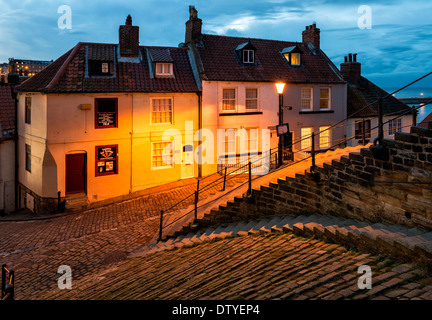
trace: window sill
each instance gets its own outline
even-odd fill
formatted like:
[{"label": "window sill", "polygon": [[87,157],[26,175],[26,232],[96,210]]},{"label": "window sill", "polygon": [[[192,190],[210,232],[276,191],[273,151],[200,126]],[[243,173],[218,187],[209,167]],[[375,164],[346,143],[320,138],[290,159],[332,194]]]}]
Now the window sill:
[{"label": "window sill", "polygon": [[315,111],[313,110],[309,111],[303,110],[298,113],[300,114],[312,114],[329,113],[334,113],[334,110],[323,110]]},{"label": "window sill", "polygon": [[254,111],[250,112],[231,112],[219,113],[219,116],[230,116],[247,115],[252,115],[263,114],[263,112],[261,111]]}]

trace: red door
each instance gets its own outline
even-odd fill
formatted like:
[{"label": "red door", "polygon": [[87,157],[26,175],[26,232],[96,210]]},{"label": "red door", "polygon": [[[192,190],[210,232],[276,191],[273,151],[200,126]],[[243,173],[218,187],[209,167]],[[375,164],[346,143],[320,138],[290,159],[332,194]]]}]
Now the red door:
[{"label": "red door", "polygon": [[82,154],[74,154],[66,155],[66,194],[85,192],[86,190],[86,156],[83,152]]}]

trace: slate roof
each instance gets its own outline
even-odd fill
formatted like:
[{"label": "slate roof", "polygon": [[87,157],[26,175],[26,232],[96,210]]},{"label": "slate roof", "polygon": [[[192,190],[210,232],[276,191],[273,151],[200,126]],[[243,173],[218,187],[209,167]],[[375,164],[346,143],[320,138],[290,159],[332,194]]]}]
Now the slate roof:
[{"label": "slate roof", "polygon": [[354,86],[348,82],[347,109],[347,113],[348,117],[358,118],[365,117],[374,117],[378,116],[378,104],[377,102],[380,97],[384,99],[382,101],[383,115],[398,115],[411,109],[409,106],[397,99],[384,90],[380,88],[364,77],[360,77],[359,84],[358,86]]},{"label": "slate roof", "polygon": [[[205,76],[204,80],[215,81],[269,82],[283,81],[290,83],[344,83],[343,79],[338,70],[325,55],[320,49],[311,50],[305,43],[291,42],[272,40],[202,34],[202,40],[197,46],[204,70]],[[239,45],[249,42],[256,48],[255,57],[255,65],[242,65],[238,60],[234,52]],[[303,53],[301,57],[301,66],[290,66],[281,53],[284,48],[297,46]]]},{"label": "slate roof", "polygon": [[0,137],[4,131],[10,131],[15,129],[15,102],[12,95],[12,86],[10,85],[0,84]]},{"label": "slate roof", "polygon": [[[197,92],[199,89],[195,80],[189,58],[187,48],[167,47],[147,47],[139,46],[141,61],[137,62],[132,59],[118,59],[118,44],[78,43],[76,46],[60,57],[42,71],[25,81],[18,87],[18,91],[29,92],[77,93],[104,92]],[[152,77],[146,49],[151,50],[156,56],[164,61],[168,60],[173,62],[174,77],[156,78]],[[89,77],[87,72],[88,66],[87,60],[108,60],[114,62],[114,76],[107,76]]]},{"label": "slate roof", "polygon": [[432,112],[426,116],[418,125],[419,127],[428,128],[428,124],[431,120],[432,122]]}]

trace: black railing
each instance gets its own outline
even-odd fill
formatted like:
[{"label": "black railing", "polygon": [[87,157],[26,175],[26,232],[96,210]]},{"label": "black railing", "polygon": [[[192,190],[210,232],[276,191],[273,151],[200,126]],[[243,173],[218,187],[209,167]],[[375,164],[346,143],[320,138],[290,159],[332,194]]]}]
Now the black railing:
[{"label": "black railing", "polygon": [[[399,112],[396,117],[385,122],[383,121],[382,100],[389,97],[432,74],[431,72],[399,89],[382,97],[375,101],[368,104],[350,115],[344,119],[339,121],[317,133],[312,132],[311,136],[304,137],[294,142],[284,148],[283,159],[288,161],[288,167],[310,158],[312,163],[309,171],[313,173],[316,167],[316,154],[323,150],[315,151],[315,137],[328,130],[346,126],[347,124],[340,125],[350,119],[362,111],[378,102],[378,117],[379,123],[376,127],[366,129],[363,121],[362,132],[362,145],[366,145],[366,135],[371,134],[372,130],[378,128],[378,136],[373,143],[381,143],[384,136],[384,124],[407,114],[412,113],[413,121],[413,125],[416,125],[416,110],[432,102],[432,100],[415,108],[409,108],[403,112]],[[158,241],[162,240],[162,235],[163,229],[186,216],[189,212],[164,226],[163,225],[164,212],[168,212],[194,195],[194,222],[196,222],[198,209],[199,193],[204,191],[217,184],[223,182],[222,192],[225,190],[227,180],[231,179],[235,174],[248,173],[248,187],[247,196],[250,196],[252,192],[252,168],[262,166],[253,163],[263,160],[263,154],[256,159],[249,158],[247,164],[240,162],[233,164],[218,164],[217,171],[201,180],[202,181],[216,174],[221,176],[210,183],[200,190],[198,179],[196,191],[165,210],[161,210],[159,236]],[[269,169],[265,175],[279,168],[278,154],[280,154],[280,149],[278,147],[268,150],[264,156],[268,158]],[[326,149],[331,150],[336,147],[346,146],[347,142],[358,137],[355,133],[354,136],[342,138],[339,142]],[[294,145],[308,139],[312,139],[309,147],[292,152]],[[300,157],[300,160],[295,161],[295,154],[299,154],[301,152],[311,154],[305,157]]]},{"label": "black railing", "polygon": [[12,270],[8,269],[6,264],[2,264],[1,271],[1,287],[0,300],[14,300],[14,283],[15,277],[14,270]]}]

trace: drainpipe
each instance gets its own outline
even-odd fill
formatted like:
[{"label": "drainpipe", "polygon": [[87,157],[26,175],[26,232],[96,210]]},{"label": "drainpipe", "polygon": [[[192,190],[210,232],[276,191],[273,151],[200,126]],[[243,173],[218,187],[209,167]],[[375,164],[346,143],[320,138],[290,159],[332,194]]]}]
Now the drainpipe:
[{"label": "drainpipe", "polygon": [[131,150],[130,155],[131,159],[130,160],[130,189],[129,193],[131,194],[133,189],[133,141],[134,123],[133,119],[134,113],[134,98],[132,93],[131,96],[131,109],[132,107],[131,114],[132,114],[131,119],[131,123],[130,142],[130,146]]},{"label": "drainpipe", "polygon": [[[202,125],[202,94],[200,91],[196,92],[196,93],[198,97],[198,123],[199,135],[199,139],[202,143],[202,131],[201,133]],[[200,157],[198,167],[198,177],[202,178],[202,153],[200,153]]]},{"label": "drainpipe", "polygon": [[11,85],[11,94],[14,100],[15,108],[15,115],[14,124],[15,130],[14,134],[15,146],[15,162],[15,174],[14,172],[15,178],[15,211],[18,211],[19,207],[19,196],[18,175],[18,168],[19,170],[18,161],[18,109],[18,103],[17,94],[18,93],[14,92],[14,87],[15,86]]}]

